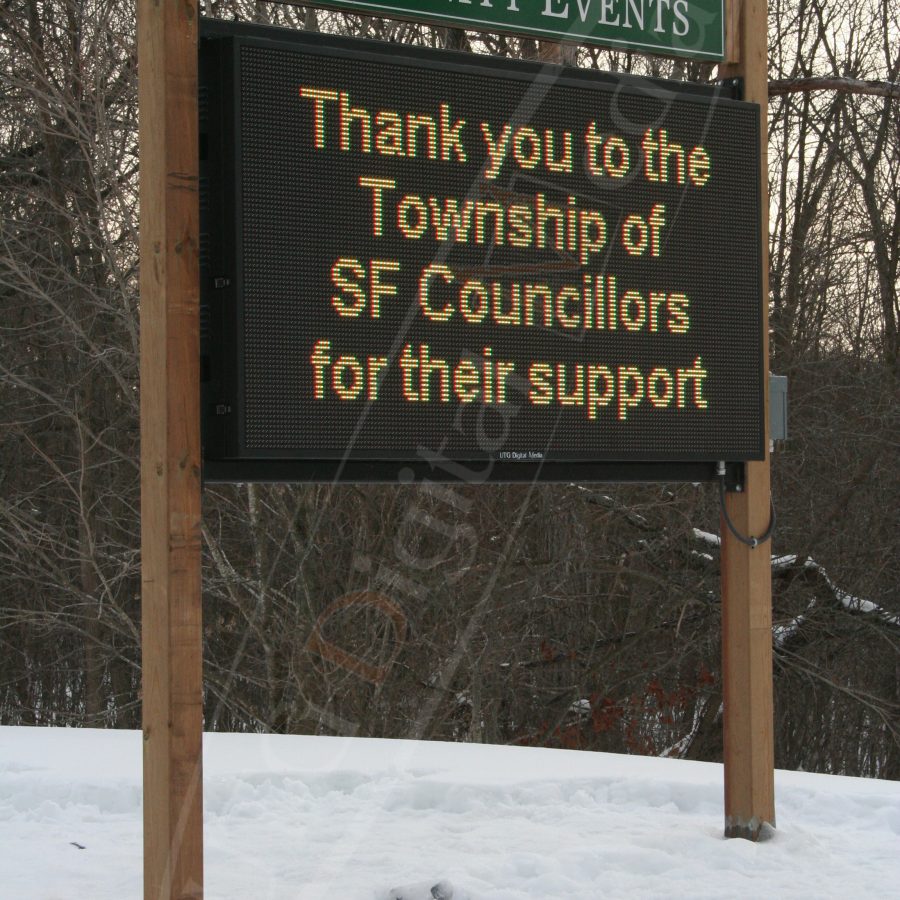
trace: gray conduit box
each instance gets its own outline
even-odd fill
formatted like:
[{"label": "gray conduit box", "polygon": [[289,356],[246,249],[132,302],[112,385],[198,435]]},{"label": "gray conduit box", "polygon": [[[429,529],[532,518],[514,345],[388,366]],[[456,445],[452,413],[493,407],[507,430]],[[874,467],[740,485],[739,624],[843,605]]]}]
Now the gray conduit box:
[{"label": "gray conduit box", "polygon": [[788,376],[769,374],[769,397],[770,441],[785,441],[788,437]]}]

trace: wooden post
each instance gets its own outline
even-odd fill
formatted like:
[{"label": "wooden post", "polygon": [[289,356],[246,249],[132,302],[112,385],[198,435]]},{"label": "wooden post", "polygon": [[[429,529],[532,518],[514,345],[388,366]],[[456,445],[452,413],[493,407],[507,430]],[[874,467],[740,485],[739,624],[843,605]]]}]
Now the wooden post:
[{"label": "wooden post", "polygon": [[[764,824],[775,826],[771,586],[771,545],[766,542],[753,549],[735,538],[722,522],[722,572],[725,821],[725,836],[757,840]],[[760,149],[762,313],[764,360],[768,360],[768,311],[767,68],[767,0],[734,0],[729,13],[737,17],[736,61],[721,67],[722,77],[743,77],[745,99],[760,104]],[[770,519],[770,462],[768,454],[768,379],[766,374],[764,416],[766,459],[748,464],[743,492],[728,494],[725,507],[740,533],[758,537],[766,532]]]},{"label": "wooden post", "polygon": [[200,900],[203,895],[202,825],[202,678],[199,385],[199,249],[197,55],[198,10],[196,0],[139,0],[137,9],[140,119],[141,482],[142,562],[142,626],[144,786],[144,900]]}]

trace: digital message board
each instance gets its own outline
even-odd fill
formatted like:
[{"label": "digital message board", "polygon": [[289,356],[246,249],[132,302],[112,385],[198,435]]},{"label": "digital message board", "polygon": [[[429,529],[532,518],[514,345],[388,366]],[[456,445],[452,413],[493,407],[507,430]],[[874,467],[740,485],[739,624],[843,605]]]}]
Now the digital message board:
[{"label": "digital message board", "polygon": [[204,450],[208,477],[246,478],[261,461],[298,462],[401,464],[426,459],[537,465],[560,476],[593,465],[740,461],[761,457],[763,448],[758,108],[707,89],[466,55],[417,52],[400,46],[208,23],[201,44],[202,94]]}]

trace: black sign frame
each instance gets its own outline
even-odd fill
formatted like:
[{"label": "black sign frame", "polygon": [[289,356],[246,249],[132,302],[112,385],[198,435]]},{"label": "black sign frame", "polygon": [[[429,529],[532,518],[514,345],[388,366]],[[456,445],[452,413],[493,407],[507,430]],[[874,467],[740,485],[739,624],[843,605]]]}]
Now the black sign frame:
[{"label": "black sign frame", "polygon": [[[236,151],[237,79],[235,46],[243,41],[270,48],[300,47],[312,53],[342,54],[355,59],[372,59],[439,69],[448,69],[579,86],[600,84],[695,98],[708,104],[735,101],[734,84],[711,86],[605,74],[578,69],[419,48],[207,19],[202,21],[200,46],[201,244],[201,387],[203,442],[203,475],[205,482],[413,482],[417,480],[483,482],[587,482],[642,481],[696,482],[714,479],[722,471],[718,459],[628,459],[508,461],[494,456],[465,459],[444,456],[438,451],[412,449],[407,454],[385,454],[383,458],[361,458],[348,453],[341,458],[319,458],[313,452],[290,458],[243,455],[237,447],[235,425],[241,413],[240,386],[243,362],[240,352],[239,284],[231,261],[240,258],[238,214],[234,198],[237,193],[240,163]],[[729,485],[741,484],[745,460],[763,458],[763,427],[760,423],[758,449],[744,459],[724,461]],[[759,368],[759,418],[762,423],[764,363],[760,336]],[[758,143],[753,135],[734,136],[755,147]],[[761,291],[761,270],[757,275]]]}]

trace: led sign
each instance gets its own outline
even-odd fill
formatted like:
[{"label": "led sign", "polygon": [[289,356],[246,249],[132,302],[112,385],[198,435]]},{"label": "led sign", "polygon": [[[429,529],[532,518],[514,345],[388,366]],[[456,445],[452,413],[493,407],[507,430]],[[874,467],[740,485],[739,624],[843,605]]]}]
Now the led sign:
[{"label": "led sign", "polygon": [[470,56],[415,52],[407,47],[208,24],[202,44],[204,215],[205,456],[213,474],[218,460],[414,461],[436,454],[447,460],[513,463],[649,463],[753,459],[762,456],[763,412],[760,302],[758,108],[704,88]]}]

